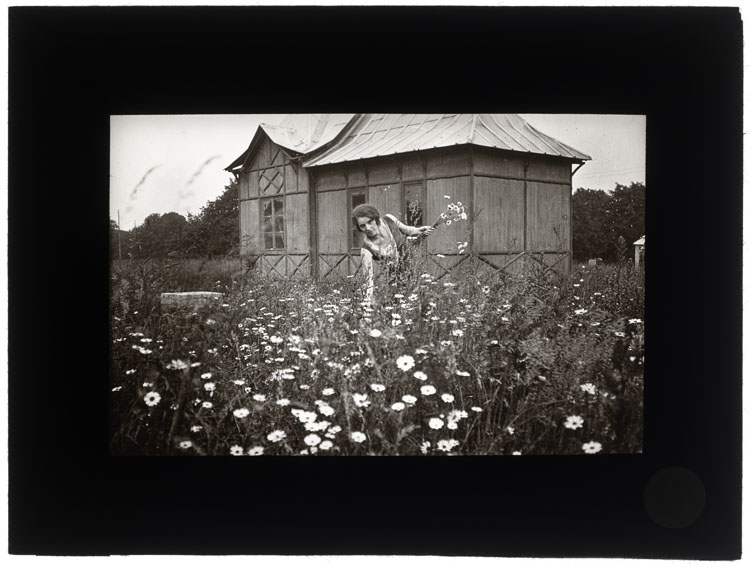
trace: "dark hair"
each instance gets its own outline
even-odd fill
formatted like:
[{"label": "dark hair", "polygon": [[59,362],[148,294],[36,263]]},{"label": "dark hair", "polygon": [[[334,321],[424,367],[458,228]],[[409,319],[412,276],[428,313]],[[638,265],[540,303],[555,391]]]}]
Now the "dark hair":
[{"label": "dark hair", "polygon": [[359,226],[357,219],[359,217],[365,217],[372,220],[380,220],[380,215],[378,211],[374,206],[367,204],[361,204],[354,208],[352,212],[352,217],[353,223],[357,230],[362,231]]}]

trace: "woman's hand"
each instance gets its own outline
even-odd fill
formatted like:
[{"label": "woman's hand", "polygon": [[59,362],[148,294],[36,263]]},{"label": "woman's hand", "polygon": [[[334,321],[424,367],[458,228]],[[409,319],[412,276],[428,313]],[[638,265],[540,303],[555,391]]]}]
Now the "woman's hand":
[{"label": "woman's hand", "polygon": [[426,225],[424,226],[417,227],[418,233],[420,235],[426,235],[424,236],[431,234],[435,229],[435,227]]}]

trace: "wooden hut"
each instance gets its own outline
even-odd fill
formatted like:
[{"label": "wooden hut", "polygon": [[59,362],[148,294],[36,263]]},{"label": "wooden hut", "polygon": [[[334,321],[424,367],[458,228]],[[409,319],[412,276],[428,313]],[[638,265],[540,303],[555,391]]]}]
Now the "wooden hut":
[{"label": "wooden hut", "polygon": [[[357,273],[360,264],[359,235],[351,220],[351,210],[360,203],[370,202],[383,214],[392,213],[408,224],[429,224],[443,212],[448,201],[463,203],[470,220],[442,226],[424,242],[433,273],[443,277],[461,264],[514,273],[531,264],[542,264],[567,273],[571,263],[571,198],[573,165],[579,166],[591,157],[536,130],[516,114],[351,114],[347,115],[292,115],[278,126],[260,125],[247,150],[226,168],[239,178],[241,255],[260,257],[257,265],[263,274],[283,276],[344,277]],[[460,251],[456,243],[467,243]]]}]

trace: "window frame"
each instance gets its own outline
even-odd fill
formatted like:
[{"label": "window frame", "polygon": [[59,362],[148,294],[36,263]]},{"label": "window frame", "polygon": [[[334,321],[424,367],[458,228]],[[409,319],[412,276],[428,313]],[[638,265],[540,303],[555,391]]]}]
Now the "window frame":
[{"label": "window frame", "polygon": [[356,195],[362,195],[363,199],[362,203],[367,203],[367,187],[359,187],[355,188],[349,188],[347,192],[348,208],[348,223],[350,228],[348,232],[349,244],[349,251],[360,251],[362,246],[355,246],[355,236],[354,232],[358,230],[354,225],[352,217],[352,213],[355,206],[353,206],[353,197]]},{"label": "window frame", "polygon": [[425,182],[422,180],[414,180],[414,181],[401,182],[402,189],[401,198],[401,207],[402,207],[404,223],[411,226],[417,226],[409,219],[408,212],[408,203],[407,196],[408,188],[418,188],[420,201],[422,208],[422,214],[421,225],[426,224],[425,217],[426,195],[426,191]]},{"label": "window frame", "polygon": [[[287,238],[286,231],[287,227],[286,218],[286,196],[283,194],[259,198],[259,212],[260,230],[262,242],[262,250],[265,252],[285,252],[287,247]],[[283,231],[273,230],[266,232],[264,222],[266,218],[270,218],[272,230],[275,225],[275,221],[279,218],[282,218],[283,227]],[[270,217],[264,216],[265,204],[270,200],[272,212]],[[274,248],[266,248],[266,237],[269,233],[272,237]],[[282,203],[282,212],[278,214],[275,207],[274,200],[280,200]],[[283,247],[279,248],[275,247],[277,235],[281,237],[283,241]]]}]

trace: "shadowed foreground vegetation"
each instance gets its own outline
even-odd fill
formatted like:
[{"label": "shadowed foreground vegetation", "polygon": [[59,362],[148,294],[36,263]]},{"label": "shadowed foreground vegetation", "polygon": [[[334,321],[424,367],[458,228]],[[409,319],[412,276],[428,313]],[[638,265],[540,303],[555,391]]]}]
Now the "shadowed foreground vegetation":
[{"label": "shadowed foreground vegetation", "polygon": [[[512,277],[499,274],[438,280],[417,270],[402,288],[386,288],[375,305],[362,304],[361,282],[354,278],[337,282],[284,281],[259,278],[238,260],[113,262],[111,273],[111,450],[118,455],[325,455],[568,454],[641,452],[643,431],[644,273],[628,262],[592,267],[575,266],[572,276],[563,279],[551,272]],[[197,290],[224,292],[224,303],[194,311],[161,310],[159,293]]]}]

